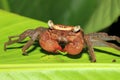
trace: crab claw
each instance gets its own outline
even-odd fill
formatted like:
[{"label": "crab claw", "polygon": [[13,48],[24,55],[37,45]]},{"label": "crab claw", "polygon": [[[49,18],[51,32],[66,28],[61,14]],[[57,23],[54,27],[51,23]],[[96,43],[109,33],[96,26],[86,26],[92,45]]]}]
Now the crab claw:
[{"label": "crab claw", "polygon": [[79,24],[77,27],[76,25],[73,29],[73,32],[78,32],[81,28]]}]

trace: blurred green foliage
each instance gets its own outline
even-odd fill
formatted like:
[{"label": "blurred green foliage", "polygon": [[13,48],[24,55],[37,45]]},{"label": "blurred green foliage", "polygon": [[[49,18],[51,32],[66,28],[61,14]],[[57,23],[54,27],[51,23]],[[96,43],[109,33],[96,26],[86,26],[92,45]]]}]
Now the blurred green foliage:
[{"label": "blurred green foliage", "polygon": [[83,27],[86,33],[93,32],[95,32],[105,28],[112,24],[117,19],[120,14],[120,0],[21,0],[1,0],[0,3],[0,7],[5,10],[9,11],[22,15],[36,19],[41,20],[46,22],[50,19],[54,21],[56,23],[64,24],[69,25],[81,25],[82,29]]}]

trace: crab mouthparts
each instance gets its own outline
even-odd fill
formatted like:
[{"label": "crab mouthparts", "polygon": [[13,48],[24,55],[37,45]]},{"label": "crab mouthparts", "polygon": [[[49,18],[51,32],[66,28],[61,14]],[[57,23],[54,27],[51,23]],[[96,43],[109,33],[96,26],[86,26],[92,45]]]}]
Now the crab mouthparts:
[{"label": "crab mouthparts", "polygon": [[62,48],[63,49],[64,49],[67,43],[61,42],[59,44]]}]

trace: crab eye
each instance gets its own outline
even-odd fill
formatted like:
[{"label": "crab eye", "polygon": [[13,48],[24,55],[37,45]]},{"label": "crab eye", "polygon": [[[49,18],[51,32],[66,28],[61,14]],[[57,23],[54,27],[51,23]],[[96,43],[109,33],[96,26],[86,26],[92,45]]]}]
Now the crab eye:
[{"label": "crab eye", "polygon": [[52,29],[53,29],[54,24],[52,20],[49,20],[48,23],[49,28]]},{"label": "crab eye", "polygon": [[81,28],[79,24],[77,27],[76,25],[73,29],[73,32],[78,32]]}]

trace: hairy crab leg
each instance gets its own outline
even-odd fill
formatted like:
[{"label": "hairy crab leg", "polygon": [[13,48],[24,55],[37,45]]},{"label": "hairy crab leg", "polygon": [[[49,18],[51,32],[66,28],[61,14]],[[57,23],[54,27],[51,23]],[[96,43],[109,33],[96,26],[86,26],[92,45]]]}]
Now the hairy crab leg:
[{"label": "hairy crab leg", "polygon": [[116,41],[120,43],[120,38],[116,36],[105,36],[105,38],[103,40],[109,41],[112,40]]},{"label": "hairy crab leg", "polygon": [[26,43],[22,49],[23,55],[27,55],[26,49],[27,50],[34,42],[32,39],[30,40]]},{"label": "hairy crab leg", "polygon": [[106,33],[91,33],[93,34],[88,34],[88,35],[90,38],[94,46],[108,46],[114,48],[118,50],[120,50],[120,47],[112,43],[106,42],[107,41],[114,41],[112,40],[119,42],[120,42],[120,38],[116,36],[110,36]]},{"label": "hairy crab leg", "polygon": [[106,33],[93,33],[89,34],[86,34],[92,38],[90,39],[99,38],[106,41],[115,40],[118,42],[120,42],[120,38],[116,36],[110,36]]},{"label": "hairy crab leg", "polygon": [[[11,36],[9,37],[9,41],[4,43],[4,48],[5,52],[6,50],[7,45],[10,45],[15,43],[20,42],[26,38],[26,37],[31,36],[31,33],[33,33],[33,30],[27,30],[21,34],[17,36]],[[16,37],[20,37],[18,39],[14,40],[11,39]]]},{"label": "hairy crab leg", "polygon": [[26,43],[22,49],[23,55],[27,55],[27,54],[26,50],[33,44],[35,40],[37,40],[38,37],[40,33],[39,32],[35,32],[31,37],[31,39]]},{"label": "hairy crab leg", "polygon": [[18,42],[18,38],[17,40],[9,41],[4,43],[4,51],[6,51],[7,44],[8,45],[10,45],[16,42]]},{"label": "hairy crab leg", "polygon": [[19,37],[19,35],[15,35],[17,36],[9,36],[8,38],[10,42],[12,39],[12,38]]},{"label": "hairy crab leg", "polygon": [[86,35],[84,37],[86,44],[88,47],[89,54],[92,62],[96,62],[96,58],[94,52],[93,46],[90,40],[90,37]]},{"label": "hairy crab leg", "polygon": [[98,38],[96,38],[99,42],[108,46],[114,48],[118,50],[120,50],[120,47],[112,43],[110,43]]}]

